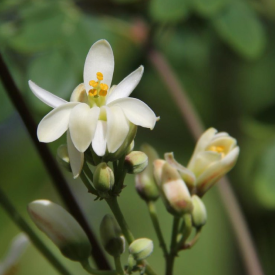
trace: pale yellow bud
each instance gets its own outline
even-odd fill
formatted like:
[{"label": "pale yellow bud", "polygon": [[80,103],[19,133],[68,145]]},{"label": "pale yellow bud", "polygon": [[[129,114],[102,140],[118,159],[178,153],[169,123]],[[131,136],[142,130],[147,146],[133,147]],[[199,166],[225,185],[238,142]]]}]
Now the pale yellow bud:
[{"label": "pale yellow bud", "polygon": [[207,211],[205,206],[203,202],[197,195],[193,195],[192,198],[193,205],[192,218],[193,225],[197,228],[199,228],[203,226],[206,223],[207,219]]},{"label": "pale yellow bud", "polygon": [[148,257],[152,254],[153,250],[153,244],[152,240],[145,238],[141,238],[132,242],[129,247],[129,253],[133,256],[136,261],[142,260]]},{"label": "pale yellow bud", "polygon": [[127,155],[126,154],[124,165],[126,169],[127,172],[131,174],[137,174],[141,172],[147,167],[148,163],[148,158],[146,154],[140,151],[132,151],[132,152]]}]

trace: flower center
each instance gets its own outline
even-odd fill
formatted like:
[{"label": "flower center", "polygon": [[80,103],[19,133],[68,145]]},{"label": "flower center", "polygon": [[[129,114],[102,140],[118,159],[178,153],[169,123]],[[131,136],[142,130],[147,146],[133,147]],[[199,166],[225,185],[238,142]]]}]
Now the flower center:
[{"label": "flower center", "polygon": [[93,88],[89,90],[88,95],[89,93],[89,96],[97,98],[100,96],[105,97],[107,95],[108,85],[100,82],[103,80],[103,74],[101,72],[97,72],[96,76],[98,81],[92,80],[89,83],[90,86],[93,87]]},{"label": "flower center", "polygon": [[225,152],[224,154],[225,148],[222,146],[212,146],[209,148],[209,152],[210,151],[216,152],[221,154],[222,158],[225,156]]}]

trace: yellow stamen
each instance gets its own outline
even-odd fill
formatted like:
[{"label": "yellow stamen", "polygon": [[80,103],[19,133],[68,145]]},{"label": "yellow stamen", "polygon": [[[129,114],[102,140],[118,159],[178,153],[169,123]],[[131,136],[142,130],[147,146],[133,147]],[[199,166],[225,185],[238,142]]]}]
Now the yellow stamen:
[{"label": "yellow stamen", "polygon": [[89,83],[89,85],[95,88],[98,84],[99,83],[93,80],[92,79]]},{"label": "yellow stamen", "polygon": [[209,151],[211,151],[219,153],[222,155],[223,158],[225,155],[224,150],[226,149],[222,146],[211,146],[209,149]]},{"label": "yellow stamen", "polygon": [[99,95],[102,96],[106,96],[107,94],[107,90],[100,90]]},{"label": "yellow stamen", "polygon": [[100,86],[101,90],[106,90],[107,92],[108,88],[108,85],[103,83],[101,83]]},{"label": "yellow stamen", "polygon": [[101,72],[97,72],[96,77],[97,75],[97,79],[100,81],[103,80],[103,74]]},{"label": "yellow stamen", "polygon": [[97,94],[97,90],[95,89],[90,89],[89,91],[89,95],[92,96],[96,96]]}]

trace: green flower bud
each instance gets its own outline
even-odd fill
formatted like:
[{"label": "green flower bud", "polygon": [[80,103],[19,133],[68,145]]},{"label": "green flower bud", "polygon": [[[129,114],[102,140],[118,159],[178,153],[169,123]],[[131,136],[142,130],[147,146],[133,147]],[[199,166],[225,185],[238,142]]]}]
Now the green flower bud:
[{"label": "green flower bud", "polygon": [[142,260],[150,256],[153,251],[153,244],[152,240],[145,238],[141,238],[132,242],[129,247],[129,253],[133,256],[136,261]]},{"label": "green flower bud", "polygon": [[67,145],[63,144],[58,147],[57,152],[56,158],[58,163],[67,170],[67,171],[72,172],[71,168],[70,163],[68,152]]},{"label": "green flower bud", "polygon": [[154,172],[155,178],[157,183],[163,200],[166,206],[168,212],[169,212],[173,215],[178,216],[182,216],[187,213],[191,213],[193,207],[191,197],[188,189],[185,183],[176,169],[171,166],[166,162],[161,160],[156,160],[154,163]]},{"label": "green flower bud", "polygon": [[77,222],[65,209],[58,205],[50,201],[46,200],[39,200],[31,202],[28,206],[28,211],[32,219],[38,228],[46,234],[55,244],[60,250],[64,256],[72,260],[81,262],[89,257],[91,252],[91,246],[88,238],[85,233],[81,227]]},{"label": "green flower bud", "polygon": [[153,171],[153,161],[155,161],[158,157],[158,155],[154,148],[149,145],[145,144],[141,148],[144,153],[148,156],[148,164],[144,171],[136,175],[135,180],[136,184],[135,186],[137,191],[141,198],[145,200],[146,201],[154,201],[158,199],[159,197],[159,191],[154,178]]},{"label": "green flower bud", "polygon": [[108,198],[109,196],[108,192],[111,190],[112,190],[114,183],[114,175],[112,169],[104,162],[102,162],[96,167],[94,175],[94,186],[98,192],[99,195],[104,198]]},{"label": "green flower bud", "polygon": [[125,157],[125,160],[124,165],[128,173],[133,174],[137,174],[141,172],[147,167],[148,163],[148,158],[146,154],[140,151],[133,151]]},{"label": "green flower bud", "polygon": [[100,233],[103,245],[105,249],[109,254],[113,256],[117,256],[123,253],[125,249],[125,240],[121,233],[120,227],[118,225],[116,221],[112,216],[107,214],[103,219],[100,226]]},{"label": "green flower bud", "polygon": [[192,198],[193,205],[192,218],[193,225],[197,228],[199,228],[203,226],[206,223],[207,219],[207,211],[205,206],[203,202],[197,195],[193,195]]}]

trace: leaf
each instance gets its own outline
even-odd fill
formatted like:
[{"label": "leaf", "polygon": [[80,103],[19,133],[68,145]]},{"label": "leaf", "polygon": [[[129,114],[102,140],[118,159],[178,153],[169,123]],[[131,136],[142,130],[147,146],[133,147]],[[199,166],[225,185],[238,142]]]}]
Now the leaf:
[{"label": "leaf", "polygon": [[182,19],[186,18],[189,9],[188,8],[188,1],[186,0],[151,0],[150,3],[149,7],[149,11],[151,16],[154,20],[164,22],[162,21],[171,22],[176,22]]},{"label": "leaf", "polygon": [[261,23],[254,12],[248,6],[243,3],[238,2],[234,2],[226,8],[226,10],[220,14],[215,18],[213,22],[216,29],[221,38],[227,43],[236,51],[241,55],[249,59],[253,59],[259,57],[262,53],[265,47],[266,38],[265,33],[263,27]]},{"label": "leaf", "polygon": [[228,5],[228,0],[192,0],[191,2],[193,7],[195,10],[196,11],[203,16],[208,17],[210,17],[216,14],[222,10],[227,3]]},{"label": "leaf", "polygon": [[267,148],[263,153],[258,163],[256,172],[254,176],[255,180],[254,181],[255,193],[260,202],[267,208],[275,209],[275,171],[274,167],[275,163],[275,141],[273,144],[269,144]]}]

